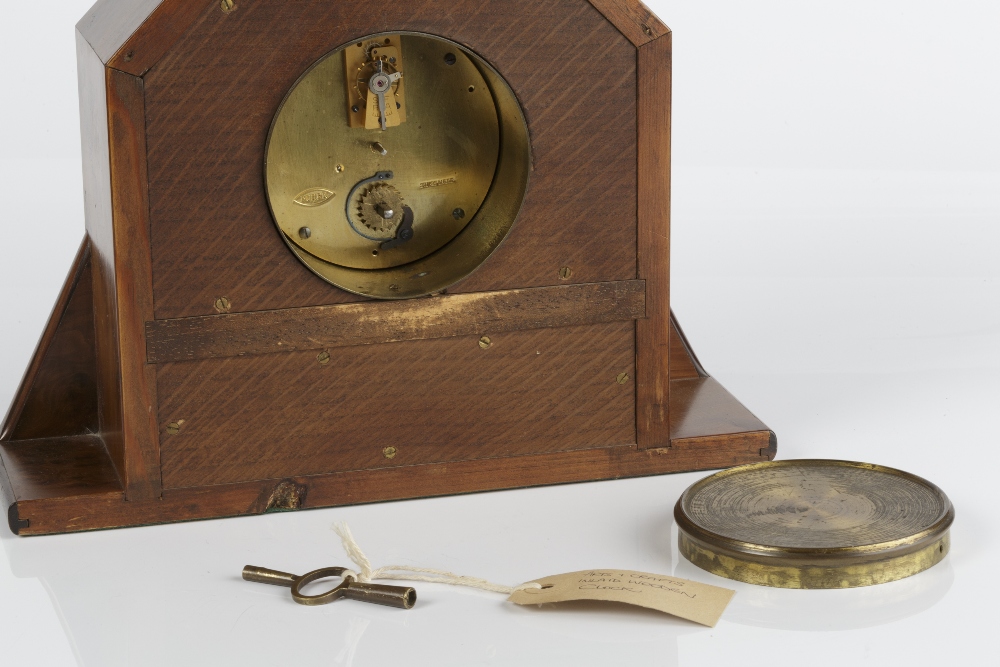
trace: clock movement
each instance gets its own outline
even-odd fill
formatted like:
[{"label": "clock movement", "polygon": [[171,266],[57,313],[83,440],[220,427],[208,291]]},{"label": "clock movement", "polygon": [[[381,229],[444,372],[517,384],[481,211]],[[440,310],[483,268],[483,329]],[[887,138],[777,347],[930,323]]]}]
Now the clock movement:
[{"label": "clock movement", "polygon": [[671,32],[637,0],[400,0],[388,10],[324,0],[100,0],[77,26],[87,234],[0,433],[0,484],[11,529],[22,536],[733,466],[774,457],[775,435],[700,367],[669,306]]}]

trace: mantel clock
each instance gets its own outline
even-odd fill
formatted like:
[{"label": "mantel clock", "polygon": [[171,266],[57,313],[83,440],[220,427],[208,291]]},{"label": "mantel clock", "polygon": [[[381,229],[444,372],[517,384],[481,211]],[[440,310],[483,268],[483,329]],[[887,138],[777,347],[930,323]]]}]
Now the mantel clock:
[{"label": "mantel clock", "polygon": [[400,0],[385,8],[323,0],[100,0],[77,26],[87,236],[0,433],[0,482],[11,528],[22,536],[730,466],[774,457],[774,435],[702,369],[669,311],[671,32],[637,0]]}]

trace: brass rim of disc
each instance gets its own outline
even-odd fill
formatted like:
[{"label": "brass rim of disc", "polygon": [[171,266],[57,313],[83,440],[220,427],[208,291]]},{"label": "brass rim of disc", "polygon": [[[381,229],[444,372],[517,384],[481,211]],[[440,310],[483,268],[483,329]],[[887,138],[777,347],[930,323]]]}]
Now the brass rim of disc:
[{"label": "brass rim of disc", "polygon": [[[949,529],[954,519],[954,509],[948,497],[934,484],[918,476],[885,466],[847,461],[804,459],[750,464],[725,470],[700,480],[687,489],[676,504],[674,514],[679,530],[678,545],[681,553],[694,564],[719,576],[754,584],[792,588],[846,588],[887,582],[910,576],[930,567],[944,558],[950,547]],[[766,469],[797,468],[818,470],[831,467],[864,470],[891,475],[915,483],[934,496],[940,508],[937,518],[926,528],[900,538],[867,544],[819,547],[779,546],[729,537],[699,524],[689,511],[692,500],[723,479],[738,477]]]}]

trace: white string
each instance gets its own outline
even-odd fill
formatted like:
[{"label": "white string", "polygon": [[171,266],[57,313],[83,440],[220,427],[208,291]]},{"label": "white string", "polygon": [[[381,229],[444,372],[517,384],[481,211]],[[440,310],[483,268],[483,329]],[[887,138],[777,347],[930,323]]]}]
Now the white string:
[{"label": "white string", "polygon": [[405,566],[389,566],[373,569],[370,561],[355,540],[346,522],[333,525],[332,529],[340,536],[347,555],[358,568],[359,572],[347,570],[343,576],[351,576],[361,583],[369,583],[374,580],[394,580],[421,581],[470,587],[505,594],[510,594],[517,590],[529,588],[541,588],[540,584],[533,582],[514,587],[496,584],[480,578],[465,576],[442,570]]}]

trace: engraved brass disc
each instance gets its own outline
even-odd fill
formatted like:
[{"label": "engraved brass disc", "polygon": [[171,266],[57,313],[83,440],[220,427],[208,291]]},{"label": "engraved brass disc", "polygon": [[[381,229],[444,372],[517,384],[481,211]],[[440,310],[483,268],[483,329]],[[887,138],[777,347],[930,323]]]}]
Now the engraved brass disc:
[{"label": "engraved brass disc", "polygon": [[948,497],[934,485],[919,477],[895,469],[863,463],[823,460],[791,460],[744,465],[714,474],[690,486],[679,499],[674,512],[679,531],[679,550],[690,562],[717,575],[754,584],[787,588],[844,588],[871,585],[901,579],[927,569],[942,560],[950,548],[949,530],[955,514]]},{"label": "engraved brass disc", "polygon": [[[473,52],[441,37],[412,33],[387,33],[362,37],[325,55],[292,87],[274,119],[266,150],[265,181],[272,214],[288,246],[315,273],[345,290],[379,298],[405,298],[439,291],[476,269],[507,236],[523,201],[530,165],[527,126],[514,94],[500,76]],[[372,217],[374,178],[412,213],[412,228],[399,236],[403,211],[378,204],[384,223]],[[383,73],[397,78],[384,87],[387,127],[381,130],[379,102],[365,82],[368,77]]]}]

